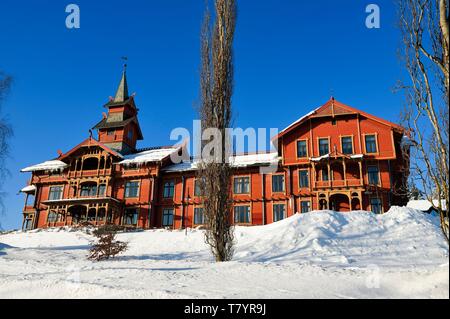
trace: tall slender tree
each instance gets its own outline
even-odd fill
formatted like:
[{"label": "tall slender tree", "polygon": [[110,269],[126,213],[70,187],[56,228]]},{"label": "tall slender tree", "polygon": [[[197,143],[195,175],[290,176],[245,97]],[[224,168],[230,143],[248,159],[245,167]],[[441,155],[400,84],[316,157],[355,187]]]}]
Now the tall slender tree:
[{"label": "tall slender tree", "polygon": [[449,0],[398,0],[399,6],[399,22],[403,37],[403,50],[402,54],[409,77],[409,81],[401,86],[406,89],[407,97],[407,103],[403,121],[405,126],[410,129],[411,137],[406,145],[411,147],[411,153],[405,152],[411,161],[411,177],[420,185],[425,196],[440,214],[442,228],[448,240],[449,166]]},{"label": "tall slender tree", "polygon": [[12,134],[12,130],[10,125],[5,118],[2,117],[2,105],[4,100],[10,89],[11,84],[12,80],[11,76],[7,75],[0,70],[0,213],[3,213],[4,209],[2,186],[5,179],[8,174],[8,171],[5,164],[9,149],[9,139]]},{"label": "tall slender tree", "polygon": [[237,10],[235,0],[215,0],[214,4],[215,10],[215,18],[212,26],[209,10],[206,10],[201,36],[201,98],[200,117],[202,121],[202,135],[207,138],[202,145],[202,158],[199,169],[199,179],[203,192],[203,209],[207,225],[205,233],[205,241],[210,247],[217,262],[227,261],[232,258],[234,234],[231,217],[230,190],[231,169],[229,163],[229,137],[226,132],[231,123],[232,108],[231,101],[233,90],[233,43]]}]

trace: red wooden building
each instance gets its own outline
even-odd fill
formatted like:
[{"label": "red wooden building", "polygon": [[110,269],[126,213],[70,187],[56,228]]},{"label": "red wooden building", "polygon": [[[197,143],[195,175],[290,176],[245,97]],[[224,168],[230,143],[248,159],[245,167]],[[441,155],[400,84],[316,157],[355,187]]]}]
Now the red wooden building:
[{"label": "red wooden building", "polygon": [[[262,154],[247,154],[233,157],[232,165],[234,172],[232,180],[233,219],[236,224],[259,225],[271,223],[296,213],[304,213],[313,210],[331,209],[340,211],[363,210],[382,213],[392,205],[404,205],[406,199],[396,194],[395,189],[405,181],[404,170],[409,166],[402,156],[401,142],[405,132],[400,126],[338,102],[332,98],[323,105],[296,121],[278,134],[278,152]],[[94,128],[98,133],[98,139],[90,137],[65,153],[61,153],[58,158],[25,168],[21,171],[33,173],[28,185],[21,190],[26,196],[23,214],[23,229],[72,225],[86,220],[96,225],[108,222],[139,228],[168,227],[173,228],[194,227],[203,224],[201,191],[196,185],[196,163],[173,164],[170,154],[180,152],[180,148],[172,147],[136,148],[137,141],[143,139],[138,118],[138,111],[133,96],[129,96],[125,70],[115,96],[105,106],[109,111]],[[275,173],[261,174],[260,167],[274,164],[277,168]]]}]

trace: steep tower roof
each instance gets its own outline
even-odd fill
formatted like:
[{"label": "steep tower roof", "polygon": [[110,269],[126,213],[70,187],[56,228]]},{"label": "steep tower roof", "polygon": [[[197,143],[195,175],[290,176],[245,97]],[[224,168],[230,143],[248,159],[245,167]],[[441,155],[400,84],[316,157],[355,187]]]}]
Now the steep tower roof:
[{"label": "steep tower roof", "polygon": [[122,77],[115,95],[113,102],[116,103],[124,102],[129,99],[128,88],[126,74],[126,68],[127,66],[128,65],[124,64],[124,68],[122,73]]},{"label": "steep tower roof", "polygon": [[134,95],[129,96],[128,91],[128,87],[126,73],[126,64],[125,64],[122,72],[122,76],[114,98],[110,97],[110,101],[104,106],[108,109],[108,113],[104,115],[103,119],[92,128],[97,130],[99,142],[103,143],[110,148],[122,154],[127,154],[135,152],[136,148],[136,142],[143,139],[143,138],[138,119],[138,111],[139,111],[134,102]]}]

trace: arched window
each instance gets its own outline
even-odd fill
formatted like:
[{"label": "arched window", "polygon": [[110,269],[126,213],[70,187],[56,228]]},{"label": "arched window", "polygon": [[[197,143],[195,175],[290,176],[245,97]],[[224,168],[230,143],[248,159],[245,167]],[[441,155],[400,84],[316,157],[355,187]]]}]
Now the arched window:
[{"label": "arched window", "polygon": [[104,208],[99,208],[97,216],[97,221],[104,221],[106,213],[106,209]]},{"label": "arched window", "polygon": [[98,165],[99,163],[98,159],[94,157],[90,157],[90,158],[85,159],[83,163],[83,170],[96,170],[98,169]]},{"label": "arched window", "polygon": [[95,208],[91,208],[90,210],[89,208],[87,220],[90,221],[95,221],[96,219],[96,210]]}]

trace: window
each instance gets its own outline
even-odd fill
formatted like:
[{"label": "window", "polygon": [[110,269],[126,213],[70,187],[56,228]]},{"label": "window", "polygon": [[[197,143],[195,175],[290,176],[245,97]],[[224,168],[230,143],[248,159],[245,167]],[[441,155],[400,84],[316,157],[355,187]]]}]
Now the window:
[{"label": "window", "polygon": [[301,201],[300,205],[301,207],[301,213],[306,213],[311,211],[310,202],[311,201]]},{"label": "window", "polygon": [[164,227],[171,226],[173,225],[174,213],[174,209],[172,208],[165,208],[164,210],[163,208],[162,225]]},{"label": "window", "polygon": [[332,119],[331,123],[333,126],[337,125],[337,120],[336,119]]},{"label": "window", "polygon": [[308,156],[307,153],[307,141],[305,140],[300,140],[298,141],[297,142],[297,157],[300,158],[304,158]]},{"label": "window", "polygon": [[250,180],[249,177],[237,177],[235,178],[234,179],[234,193],[237,194],[247,194],[250,192],[249,181]]},{"label": "window", "polygon": [[198,207],[194,208],[194,224],[197,225],[201,225],[206,223],[205,221],[205,217],[203,208],[201,207]]},{"label": "window", "polygon": [[378,198],[371,198],[370,203],[371,207],[371,211],[376,214],[381,214],[382,212],[382,207],[381,200]]},{"label": "window", "polygon": [[124,220],[124,224],[127,225],[137,225],[138,217],[138,212],[136,208],[125,209]]},{"label": "window", "polygon": [[52,186],[54,187],[50,187],[49,196],[49,200],[58,200],[62,198],[63,187],[61,186]]},{"label": "window", "polygon": [[319,155],[321,156],[329,154],[329,142],[328,138],[320,138],[319,141]]},{"label": "window", "polygon": [[133,132],[131,129],[129,130],[127,136],[128,134],[128,139],[130,139],[130,141],[133,137]]},{"label": "window", "polygon": [[235,223],[250,223],[250,206],[235,206],[234,209],[234,217]]},{"label": "window", "polygon": [[130,181],[125,183],[125,198],[139,197],[139,182],[137,181]]},{"label": "window", "polygon": [[329,179],[328,168],[322,168],[321,173],[322,181],[329,181]]},{"label": "window", "polygon": [[274,222],[280,221],[286,217],[285,214],[285,205],[283,204],[274,204],[273,207],[273,218]]},{"label": "window", "polygon": [[196,179],[194,183],[194,196],[202,196],[203,192],[201,180],[197,179]]},{"label": "window", "polygon": [[95,184],[82,184],[81,187],[80,196],[85,197],[95,197],[97,193],[97,185]]},{"label": "window", "polygon": [[379,171],[377,166],[368,166],[368,180],[369,184],[374,185],[378,185],[379,183]]},{"label": "window", "polygon": [[174,196],[174,181],[168,181],[164,183],[163,193],[163,197],[166,198],[173,198]]},{"label": "window", "polygon": [[309,174],[307,170],[300,170],[299,173],[299,184],[300,188],[308,188],[309,186]]},{"label": "window", "polygon": [[273,175],[272,178],[272,192],[284,192],[285,188],[284,183],[284,175]]},{"label": "window", "polygon": [[115,134],[115,130],[111,129],[112,130],[108,130],[107,133],[108,136],[113,136]]},{"label": "window", "polygon": [[100,184],[98,188],[98,195],[100,196],[104,196],[105,194],[106,189],[106,185],[104,184]]},{"label": "window", "polygon": [[58,218],[58,214],[56,212],[50,211],[48,215],[47,221],[48,223],[52,223],[56,222]]},{"label": "window", "polygon": [[376,136],[374,135],[366,135],[365,138],[366,153],[377,153]]},{"label": "window", "polygon": [[341,139],[342,149],[342,153],[345,154],[353,154],[353,146],[352,137],[342,137]]}]

